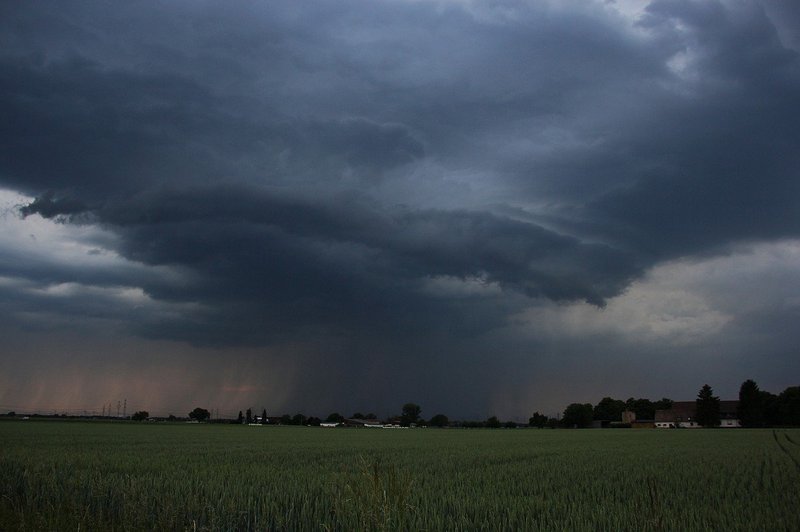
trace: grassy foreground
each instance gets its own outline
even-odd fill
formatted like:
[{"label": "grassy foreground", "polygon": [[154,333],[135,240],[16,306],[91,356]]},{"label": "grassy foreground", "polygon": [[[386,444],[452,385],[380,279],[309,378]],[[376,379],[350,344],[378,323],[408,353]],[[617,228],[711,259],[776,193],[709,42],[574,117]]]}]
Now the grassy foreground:
[{"label": "grassy foreground", "polygon": [[800,530],[800,430],[435,430],[326,429],[297,427],[256,427],[225,425],[23,421],[0,423],[0,530],[388,530]]}]

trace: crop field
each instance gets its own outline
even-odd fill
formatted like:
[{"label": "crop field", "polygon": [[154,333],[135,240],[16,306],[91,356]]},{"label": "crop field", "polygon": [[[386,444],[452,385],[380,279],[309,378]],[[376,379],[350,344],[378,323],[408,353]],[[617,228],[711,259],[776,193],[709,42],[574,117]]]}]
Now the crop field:
[{"label": "crop field", "polygon": [[800,430],[639,430],[433,429],[393,430],[221,425],[44,421],[0,422],[0,530],[526,530],[800,530]]}]

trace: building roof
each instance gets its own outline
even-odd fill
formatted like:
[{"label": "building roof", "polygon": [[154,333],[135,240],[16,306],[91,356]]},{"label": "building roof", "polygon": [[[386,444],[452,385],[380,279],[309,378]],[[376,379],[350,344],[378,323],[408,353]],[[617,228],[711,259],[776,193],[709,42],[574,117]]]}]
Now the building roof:
[{"label": "building roof", "polygon": [[[670,409],[660,410],[655,411],[655,422],[680,422],[695,421],[696,415],[696,401],[675,401]],[[724,401],[720,401],[720,419],[738,419],[737,408],[738,410],[738,401],[734,400],[728,400]]]}]

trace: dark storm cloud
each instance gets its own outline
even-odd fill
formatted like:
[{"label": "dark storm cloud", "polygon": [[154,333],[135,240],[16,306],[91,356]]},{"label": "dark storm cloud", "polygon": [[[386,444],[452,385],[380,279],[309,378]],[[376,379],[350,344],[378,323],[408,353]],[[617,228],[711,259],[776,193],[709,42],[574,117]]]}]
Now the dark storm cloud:
[{"label": "dark storm cloud", "polygon": [[[66,283],[80,285],[80,297],[54,305],[54,311],[98,314],[91,298],[119,299],[118,287],[140,287],[145,311],[119,315],[139,335],[218,345],[311,342],[331,367],[355,357],[361,365],[407,375],[397,362],[412,356],[446,372],[452,357],[461,357],[466,382],[488,363],[479,350],[505,360],[499,345],[524,353],[520,332],[503,328],[527,306],[586,301],[600,309],[663,260],[722,252],[738,242],[799,238],[800,61],[791,3],[655,0],[633,21],[603,2],[327,2],[218,5],[204,2],[108,6],[100,3],[3,5],[0,15],[0,185],[35,198],[18,211],[32,220],[37,215],[82,227],[102,227],[114,236],[96,246],[134,263],[88,270],[54,261],[31,264],[29,254],[7,252],[0,274],[32,283],[20,302],[32,311],[45,300],[35,289]],[[543,351],[548,341],[525,339],[532,350]],[[158,276],[159,268],[181,278]]]},{"label": "dark storm cloud", "polygon": [[[193,188],[151,190],[128,200],[111,202],[92,212],[98,222],[105,223],[122,236],[118,251],[130,259],[153,265],[176,265],[190,268],[198,277],[192,284],[175,289],[166,285],[149,287],[149,293],[158,299],[183,301],[196,298],[223,314],[234,313],[234,331],[220,327],[231,343],[243,338],[243,330],[253,330],[248,339],[267,338],[277,330],[294,330],[316,325],[387,327],[389,335],[393,324],[414,323],[426,329],[433,328],[450,304],[424,292],[424,280],[439,277],[467,278],[480,277],[483,283],[495,283],[507,291],[559,300],[583,299],[599,305],[638,273],[627,255],[600,244],[587,244],[528,223],[481,212],[429,210],[413,210],[406,207],[379,208],[355,196],[340,195],[329,201],[294,198],[254,187],[228,185]],[[446,313],[450,329],[462,319],[456,305]],[[484,326],[468,319],[471,330],[495,326],[498,319],[486,319]],[[204,319],[222,324],[216,311]]]},{"label": "dark storm cloud", "polygon": [[775,25],[784,43],[796,51],[800,51],[800,5],[790,0],[765,0],[764,5],[765,9],[771,20]]},{"label": "dark storm cloud", "polygon": [[[786,154],[792,143],[797,55],[783,48],[766,16],[755,4],[728,10],[720,3],[652,2],[640,23],[657,37],[639,41],[621,31],[620,22],[596,9],[587,13],[510,3],[506,9],[350,4],[327,11],[330,20],[301,22],[294,7],[280,6],[267,17],[254,7],[222,17],[242,30],[227,39],[201,30],[217,12],[203,5],[186,11],[195,29],[153,20],[153,42],[130,40],[136,52],[104,53],[93,48],[111,41],[105,32],[64,30],[73,18],[126,32],[117,13],[81,9],[69,18],[40,13],[43,22],[62,30],[45,39],[24,32],[37,18],[22,12],[3,62],[4,114],[8,116],[4,159],[7,183],[24,189],[65,191],[69,199],[54,200],[51,191],[23,209],[23,213],[70,214],[86,202],[104,202],[97,211],[102,221],[125,228],[124,255],[153,264],[212,264],[209,275],[238,281],[266,256],[272,257],[270,276],[284,290],[306,294],[343,281],[341,269],[305,271],[302,282],[288,282],[286,272],[303,271],[292,263],[319,263],[317,241],[357,249],[362,255],[337,257],[343,262],[380,259],[378,276],[398,282],[434,275],[481,275],[534,297],[589,300],[597,304],[617,293],[653,257],[691,252],[734,238],[794,233],[791,169],[798,164]],[[336,205],[353,185],[373,183],[391,169],[425,157],[427,143],[432,156],[471,165],[483,173],[504,167],[511,184],[496,176],[496,186],[530,192],[507,200],[542,198],[554,203],[580,201],[557,226],[576,229],[586,217],[593,220],[583,234],[612,244],[580,244],[581,234],[566,238],[534,225],[480,211],[396,210],[389,198],[365,188],[363,200]],[[692,53],[691,72],[703,72],[700,88],[668,71],[666,60],[689,47]],[[472,40],[433,48],[431,34],[415,32],[418,42],[401,33],[415,25],[470,36]],[[524,174],[504,148],[528,134],[537,145]],[[529,129],[568,129],[578,144],[562,146]],[[296,189],[294,201],[261,192],[260,182]],[[628,102],[613,92],[635,91],[631,113],[615,116]],[[660,88],[659,84],[687,85],[691,98]],[[200,183],[221,180],[238,184],[208,189]],[[345,294],[335,291],[322,300],[338,301]],[[163,193],[164,181],[172,182],[173,192]],[[219,62],[217,77],[206,69]],[[189,57],[185,40],[196,43]],[[348,110],[377,117],[348,116]]]},{"label": "dark storm cloud", "polygon": [[28,216],[34,214],[39,214],[45,218],[52,218],[62,216],[67,216],[79,214],[88,210],[88,207],[80,201],[72,198],[56,198],[52,192],[47,192],[39,197],[29,204],[23,206],[19,209],[22,216]]},{"label": "dark storm cloud", "polygon": [[333,180],[348,170],[371,180],[386,170],[412,161],[424,154],[424,147],[405,126],[395,123],[378,123],[358,117],[292,119],[276,113],[254,117],[249,114],[251,108],[229,109],[225,100],[214,95],[194,81],[173,76],[108,71],[98,64],[75,60],[43,66],[12,60],[2,64],[0,86],[4,95],[0,112],[5,118],[2,133],[5,141],[0,151],[6,182],[24,190],[51,189],[78,192],[90,198],[133,192],[164,181],[196,182],[230,177],[258,179],[301,181]]},{"label": "dark storm cloud", "polygon": [[648,8],[647,24],[673,26],[680,23],[691,37],[689,48],[691,60],[684,75],[698,80],[687,82],[695,101],[670,103],[669,113],[657,114],[659,133],[650,140],[650,146],[634,141],[639,153],[648,154],[654,167],[626,189],[608,194],[596,203],[599,213],[636,230],[641,238],[653,242],[640,244],[658,254],[691,254],[712,246],[742,239],[765,239],[796,236],[800,230],[800,214],[796,207],[800,191],[796,177],[800,157],[795,148],[800,142],[800,135],[794,125],[800,118],[800,108],[797,104],[800,85],[800,66],[797,53],[784,47],[763,11],[748,3],[728,10],[718,3],[654,2]]}]

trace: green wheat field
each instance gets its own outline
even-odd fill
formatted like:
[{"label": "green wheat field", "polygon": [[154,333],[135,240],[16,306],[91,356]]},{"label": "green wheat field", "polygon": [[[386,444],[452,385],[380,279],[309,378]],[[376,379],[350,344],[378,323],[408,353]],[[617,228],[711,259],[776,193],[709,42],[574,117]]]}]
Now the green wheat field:
[{"label": "green wheat field", "polygon": [[46,421],[0,422],[0,530],[571,530],[800,530],[800,430],[640,430],[430,429],[392,430],[189,424]]}]

